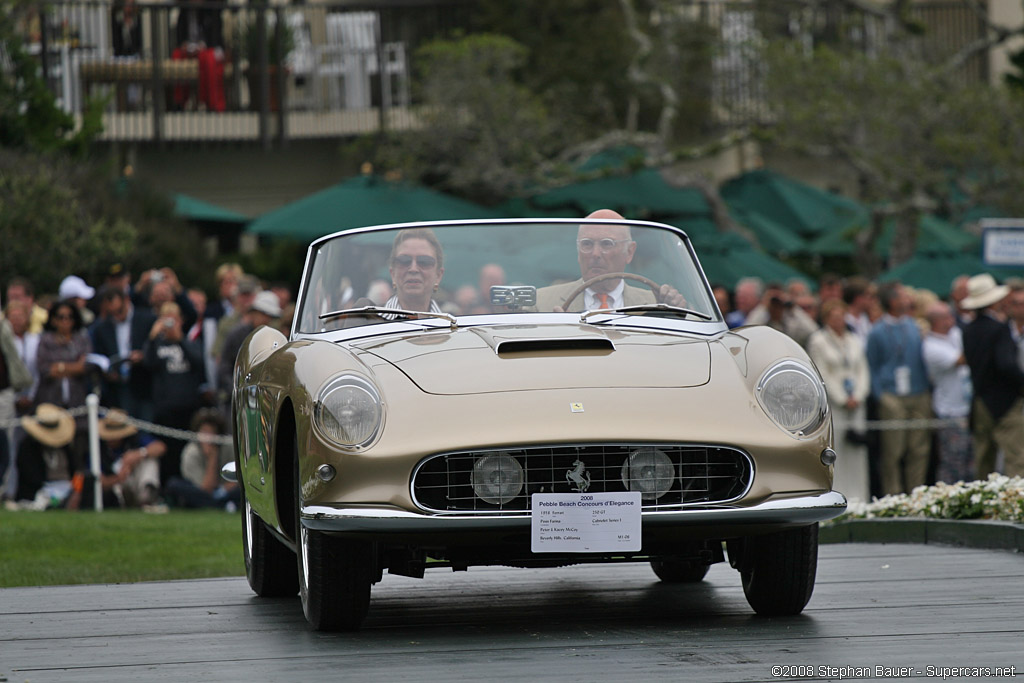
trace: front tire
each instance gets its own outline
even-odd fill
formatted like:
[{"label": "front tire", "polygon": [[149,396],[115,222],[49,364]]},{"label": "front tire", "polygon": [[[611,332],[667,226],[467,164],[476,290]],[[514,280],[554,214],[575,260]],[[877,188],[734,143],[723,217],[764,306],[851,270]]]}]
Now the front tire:
[{"label": "front tire", "polygon": [[296,554],[299,591],[304,614],[312,628],[319,631],[339,631],[358,630],[368,611],[372,581],[373,545],[369,542],[333,537],[319,531],[308,529],[303,525],[299,511],[301,504],[300,480],[296,465]]},{"label": "front tire", "polygon": [[263,521],[253,512],[242,487],[241,497],[242,509],[243,549],[247,580],[253,591],[260,597],[283,597],[294,596],[298,589],[298,578],[294,553],[270,532]]},{"label": "front tire", "polygon": [[818,548],[818,523],[763,536],[745,538],[741,545],[740,557],[733,559],[733,547],[730,543],[730,559],[740,570],[743,589],[748,602],[757,614],[765,616],[783,616],[800,614],[812,596],[816,575]]}]

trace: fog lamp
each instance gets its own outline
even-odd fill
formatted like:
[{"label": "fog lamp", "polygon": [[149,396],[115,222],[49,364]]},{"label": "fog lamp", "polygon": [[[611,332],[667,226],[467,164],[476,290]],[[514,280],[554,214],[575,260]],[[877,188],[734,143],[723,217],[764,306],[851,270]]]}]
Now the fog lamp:
[{"label": "fog lamp", "polygon": [[628,490],[641,492],[643,500],[657,500],[671,489],[675,482],[676,475],[674,466],[668,456],[658,449],[648,448],[632,452],[623,464],[621,470],[621,480]]},{"label": "fog lamp", "polygon": [[524,485],[524,472],[522,467],[516,459],[506,453],[497,453],[487,455],[475,461],[471,475],[471,484],[476,495],[482,500],[488,503],[498,505],[506,503],[512,500],[521,493]]},{"label": "fog lamp", "polygon": [[325,482],[329,482],[333,480],[336,475],[336,470],[331,464],[322,464],[317,468],[316,473],[321,480]]}]

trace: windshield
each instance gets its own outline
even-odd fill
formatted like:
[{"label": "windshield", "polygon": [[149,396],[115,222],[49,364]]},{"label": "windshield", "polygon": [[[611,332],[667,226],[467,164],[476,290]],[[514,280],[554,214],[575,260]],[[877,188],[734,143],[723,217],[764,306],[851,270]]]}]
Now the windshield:
[{"label": "windshield", "polygon": [[418,317],[570,313],[612,309],[633,315],[656,315],[704,322],[721,320],[705,281],[692,256],[684,236],[671,228],[642,223],[576,220],[559,222],[549,220],[416,225],[343,233],[312,245],[296,317],[296,332],[305,334]]}]

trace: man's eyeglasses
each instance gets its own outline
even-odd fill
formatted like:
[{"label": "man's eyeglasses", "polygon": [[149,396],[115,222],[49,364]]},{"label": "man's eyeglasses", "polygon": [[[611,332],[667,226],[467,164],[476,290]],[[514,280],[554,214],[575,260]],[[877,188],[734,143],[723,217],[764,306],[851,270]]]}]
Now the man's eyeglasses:
[{"label": "man's eyeglasses", "polygon": [[[417,255],[415,259],[417,266],[422,269],[429,269],[435,267],[437,263],[437,259],[428,255]],[[415,258],[409,255],[401,255],[393,258],[393,264],[403,268],[409,268],[412,264]]]},{"label": "man's eyeglasses", "polygon": [[597,246],[602,253],[607,253],[613,250],[618,244],[633,241],[629,238],[617,240],[607,238],[596,240],[589,238],[581,238],[577,240],[577,245],[579,252],[587,254],[592,253]]}]

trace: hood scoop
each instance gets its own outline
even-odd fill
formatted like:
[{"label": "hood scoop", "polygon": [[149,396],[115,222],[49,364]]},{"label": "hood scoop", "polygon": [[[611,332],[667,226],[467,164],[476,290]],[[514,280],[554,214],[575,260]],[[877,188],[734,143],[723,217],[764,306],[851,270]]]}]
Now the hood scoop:
[{"label": "hood scoop", "polygon": [[510,339],[496,340],[494,346],[495,352],[502,357],[520,354],[554,352],[586,352],[609,353],[615,350],[613,342],[606,337],[585,337],[581,338],[548,338]]}]

